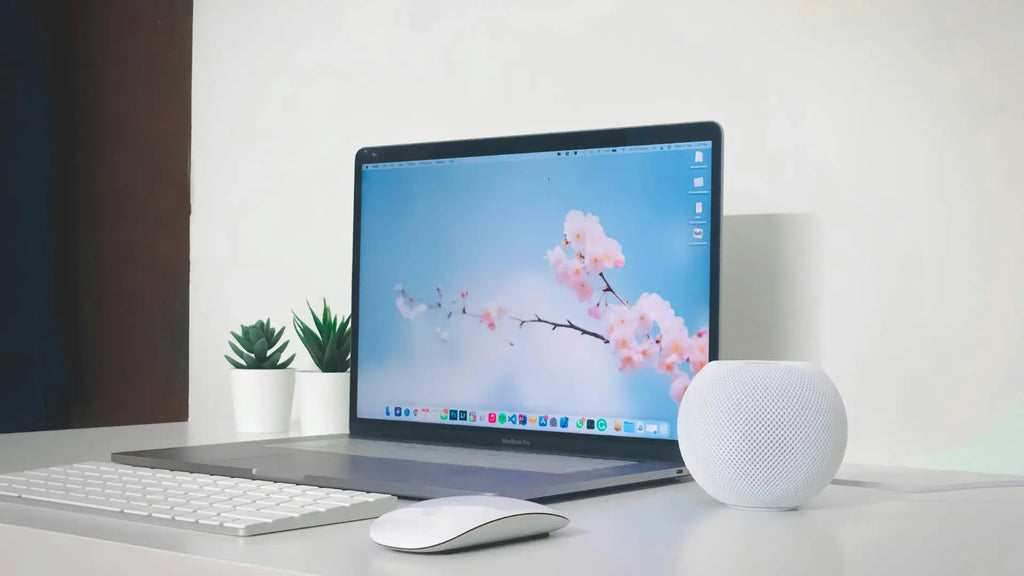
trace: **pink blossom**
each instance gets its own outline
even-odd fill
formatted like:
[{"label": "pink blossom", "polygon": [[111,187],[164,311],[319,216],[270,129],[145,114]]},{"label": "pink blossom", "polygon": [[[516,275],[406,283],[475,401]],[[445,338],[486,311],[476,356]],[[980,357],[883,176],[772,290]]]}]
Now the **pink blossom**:
[{"label": "pink blossom", "polygon": [[591,236],[603,236],[604,232],[599,222],[598,217],[592,214],[584,214],[578,210],[572,210],[566,215],[564,223],[564,234],[566,239],[573,248],[577,250],[582,250],[586,244],[587,238]]},{"label": "pink blossom", "polygon": [[644,358],[639,346],[635,343],[620,351],[620,361],[619,370],[625,372],[635,372],[644,366]]},{"label": "pink blossom", "polygon": [[422,314],[427,310],[427,305],[424,303],[419,303],[412,307],[413,299],[411,298],[407,298],[399,295],[396,299],[396,305],[403,318],[410,321]]},{"label": "pink blossom", "polygon": [[670,355],[675,354],[681,359],[687,359],[690,343],[688,336],[688,331],[682,318],[673,316],[673,317],[663,322],[659,322],[659,326],[661,333],[661,341],[662,357],[666,358]]},{"label": "pink blossom", "polygon": [[671,354],[662,357],[657,364],[657,370],[662,373],[668,375],[675,375],[677,371],[677,367],[682,360],[680,356],[676,354]]},{"label": "pink blossom", "polygon": [[561,246],[556,246],[548,251],[546,254],[546,258],[550,265],[554,270],[558,271],[568,258]]},{"label": "pink blossom", "polygon": [[658,294],[643,293],[633,307],[637,322],[637,330],[641,332],[650,332],[653,323],[658,323],[660,326],[674,318],[674,312],[668,302],[661,298]]},{"label": "pink blossom", "polygon": [[587,310],[588,315],[593,318],[600,320],[601,318],[601,305],[597,304]]},{"label": "pink blossom", "polygon": [[693,374],[695,375],[701,370],[708,364],[708,358],[700,358],[702,359],[690,360],[690,367]]},{"label": "pink blossom", "polygon": [[507,312],[502,306],[492,303],[485,304],[484,310],[480,317],[480,321],[486,325],[491,330],[496,330],[496,322],[502,319],[506,316]]},{"label": "pink blossom", "polygon": [[630,328],[620,328],[612,332],[609,339],[615,350],[619,352],[632,349],[636,344],[635,334]]},{"label": "pink blossom", "polygon": [[648,337],[646,336],[638,346],[638,348],[642,358],[642,365],[645,366],[653,365],[656,361],[658,356],[658,347],[656,343]]},{"label": "pink blossom", "polygon": [[593,274],[598,274],[606,269],[614,267],[623,267],[625,260],[621,246],[615,239],[602,235],[588,235],[584,251],[588,271]]},{"label": "pink blossom", "polygon": [[588,302],[592,299],[594,291],[593,286],[588,276],[583,275],[574,278],[569,285],[569,287],[576,291],[579,301],[584,302]]},{"label": "pink blossom", "polygon": [[691,369],[694,375],[707,365],[709,358],[709,341],[707,328],[702,328],[695,336],[688,341],[688,359],[690,363]]},{"label": "pink blossom", "polygon": [[560,266],[558,270],[558,278],[560,282],[574,289],[578,284],[579,278],[588,278],[583,262],[574,258],[572,259],[566,259]]},{"label": "pink blossom", "polygon": [[680,403],[691,382],[690,377],[684,373],[680,373],[671,383],[669,391],[671,397],[677,404]]},{"label": "pink blossom", "polygon": [[607,324],[607,332],[610,334],[615,331],[624,329],[633,332],[636,326],[636,320],[632,309],[625,305],[616,304],[607,307],[605,317]]}]

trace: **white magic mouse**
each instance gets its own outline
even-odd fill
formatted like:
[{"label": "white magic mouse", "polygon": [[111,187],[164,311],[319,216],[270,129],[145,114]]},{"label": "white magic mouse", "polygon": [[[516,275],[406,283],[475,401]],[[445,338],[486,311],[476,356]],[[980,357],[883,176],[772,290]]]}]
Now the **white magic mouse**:
[{"label": "white magic mouse", "polygon": [[457,496],[426,500],[389,512],[374,521],[369,530],[371,539],[380,545],[406,552],[439,552],[542,535],[565,527],[569,522],[568,518],[549,507],[528,501],[498,496]]}]

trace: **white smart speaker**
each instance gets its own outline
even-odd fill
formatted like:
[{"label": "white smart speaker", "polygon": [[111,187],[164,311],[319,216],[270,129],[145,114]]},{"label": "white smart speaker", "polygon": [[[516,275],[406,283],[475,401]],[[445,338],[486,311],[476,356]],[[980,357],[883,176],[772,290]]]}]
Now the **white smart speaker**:
[{"label": "white smart speaker", "polygon": [[739,361],[716,361],[708,364],[693,378],[680,403],[677,428],[680,448],[685,464],[697,484],[714,498],[731,507],[749,509],[792,510],[820,493],[834,477],[843,459],[847,441],[847,420],[843,402],[834,384],[822,370],[813,364],[793,362]]}]

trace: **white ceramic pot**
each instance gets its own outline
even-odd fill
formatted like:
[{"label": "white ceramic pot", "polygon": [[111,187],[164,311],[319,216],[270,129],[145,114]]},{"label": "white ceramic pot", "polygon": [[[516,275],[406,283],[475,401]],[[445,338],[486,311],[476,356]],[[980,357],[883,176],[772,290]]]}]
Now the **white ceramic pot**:
[{"label": "white ceramic pot", "polygon": [[299,405],[299,418],[303,435],[319,435],[345,433],[349,433],[349,408],[350,374],[346,372],[323,373],[318,371],[301,371],[296,374],[297,393]]},{"label": "white ceramic pot", "polygon": [[290,425],[295,379],[295,371],[291,369],[266,370],[260,369],[233,369],[231,373],[231,381],[236,431],[251,433],[277,433],[288,432]]}]

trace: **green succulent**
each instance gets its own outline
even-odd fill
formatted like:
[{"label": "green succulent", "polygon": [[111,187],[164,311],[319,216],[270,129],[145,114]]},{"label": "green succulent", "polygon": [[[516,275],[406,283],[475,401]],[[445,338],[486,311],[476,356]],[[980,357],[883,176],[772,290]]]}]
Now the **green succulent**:
[{"label": "green succulent", "polygon": [[234,367],[240,369],[283,369],[288,367],[295,358],[295,353],[281,363],[281,355],[287,347],[289,342],[285,341],[275,350],[271,351],[278,343],[283,335],[285,327],[276,330],[271,327],[269,317],[266,321],[260,320],[250,326],[242,325],[240,333],[230,332],[237,344],[229,340],[229,345],[242,362],[225,354],[225,359]]},{"label": "green succulent", "polygon": [[350,317],[339,317],[333,314],[324,299],[322,315],[320,319],[307,301],[316,329],[315,331],[293,312],[293,326],[298,337],[309,353],[314,363],[321,372],[346,372],[350,369],[351,347],[351,328]]}]

